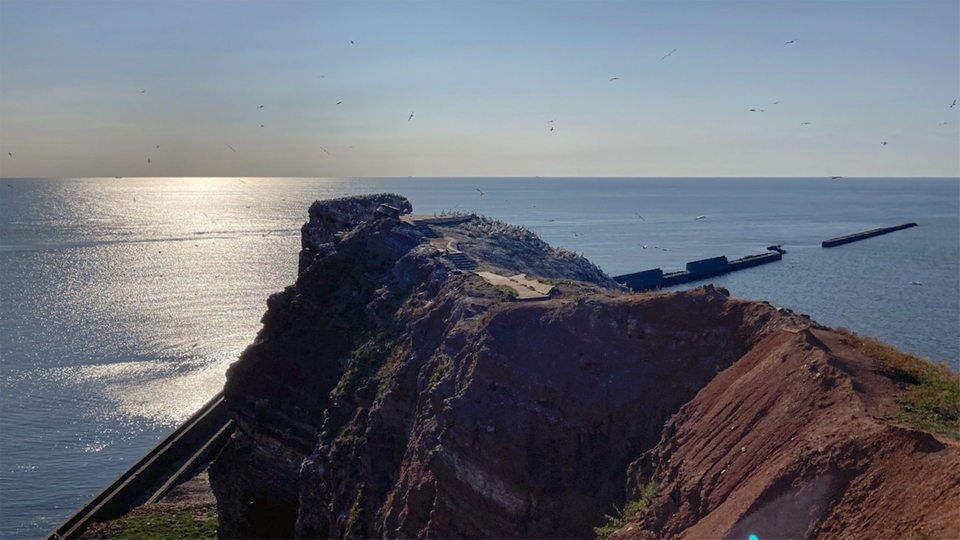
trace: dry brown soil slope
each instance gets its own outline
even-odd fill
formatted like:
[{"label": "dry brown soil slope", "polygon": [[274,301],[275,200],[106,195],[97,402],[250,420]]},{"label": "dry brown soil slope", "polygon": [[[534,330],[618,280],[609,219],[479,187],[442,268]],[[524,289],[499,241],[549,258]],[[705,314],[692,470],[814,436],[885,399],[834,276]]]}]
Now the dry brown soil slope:
[{"label": "dry brown soil slope", "polygon": [[900,413],[895,401],[904,391],[890,379],[874,372],[874,361],[860,354],[842,334],[812,326],[771,333],[746,355],[716,377],[668,423],[660,443],[630,466],[627,496],[636,499],[646,484],[656,481],[658,494],[647,509],[631,519],[611,538],[746,538],[753,533],[762,538],[960,538],[960,448],[957,441],[897,424]]}]

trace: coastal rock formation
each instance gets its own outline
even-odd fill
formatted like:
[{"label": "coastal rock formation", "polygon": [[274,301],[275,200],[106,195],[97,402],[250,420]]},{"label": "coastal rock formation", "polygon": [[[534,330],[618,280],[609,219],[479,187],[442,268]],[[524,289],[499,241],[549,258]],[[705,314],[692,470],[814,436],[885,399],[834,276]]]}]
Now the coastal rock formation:
[{"label": "coastal rock formation", "polygon": [[900,415],[893,397],[902,392],[894,381],[873,371],[874,361],[855,350],[838,333],[814,326],[770,334],[735,364],[717,376],[667,423],[660,443],[631,464],[628,476],[628,499],[639,499],[645,486],[656,482],[658,497],[610,538],[747,538],[751,533],[763,538],[953,538],[960,534],[960,445],[955,441],[891,422]]},{"label": "coastal rock formation", "polygon": [[[582,256],[548,246],[528,231],[474,215],[412,217],[410,203],[394,194],[315,202],[304,227],[297,283],[270,298],[260,334],[228,372],[225,397],[237,430],[209,470],[217,501],[222,537],[589,537],[608,514],[656,480],[660,489],[645,510],[624,520],[617,537],[729,536],[790,514],[789,531],[799,536],[853,530],[864,536],[944,531],[948,504],[960,503],[960,454],[955,443],[892,423],[898,386],[876,374],[841,336],[801,316],[760,302],[738,300],[713,287],[666,294],[628,294]],[[891,495],[883,480],[908,474],[885,463],[920,458],[919,471],[938,469],[947,481],[921,491],[944,506],[924,505],[902,521],[891,511],[877,525],[855,513],[897,504],[909,494]],[[519,301],[518,287],[535,279],[541,286],[533,300]]]}]

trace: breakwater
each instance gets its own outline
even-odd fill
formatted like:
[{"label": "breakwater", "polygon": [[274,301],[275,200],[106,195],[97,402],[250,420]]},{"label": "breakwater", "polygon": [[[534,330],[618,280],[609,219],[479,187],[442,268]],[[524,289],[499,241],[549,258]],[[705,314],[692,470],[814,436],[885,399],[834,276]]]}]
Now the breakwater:
[{"label": "breakwater", "polygon": [[866,231],[833,238],[823,241],[821,245],[825,248],[832,247],[849,243],[897,231],[917,226],[917,223],[912,222],[891,227],[873,229]]},{"label": "breakwater", "polygon": [[55,540],[78,537],[91,523],[107,521],[120,517],[139,505],[155,502],[179,483],[190,478],[210,462],[223,446],[233,431],[233,422],[228,417],[222,391],[175,430],[49,534],[44,540]]},{"label": "breakwater", "polygon": [[686,263],[685,270],[669,273],[665,273],[659,268],[613,277],[617,282],[635,291],[643,291],[672,286],[715,276],[781,260],[784,251],[780,245],[767,247],[768,252],[730,260],[725,256],[714,257]]}]

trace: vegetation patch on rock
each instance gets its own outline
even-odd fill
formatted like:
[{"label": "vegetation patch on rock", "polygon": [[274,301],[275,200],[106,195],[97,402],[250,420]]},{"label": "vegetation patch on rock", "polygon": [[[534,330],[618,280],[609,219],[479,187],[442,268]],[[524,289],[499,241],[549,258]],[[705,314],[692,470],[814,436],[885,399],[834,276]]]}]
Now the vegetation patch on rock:
[{"label": "vegetation patch on rock", "polygon": [[650,502],[658,493],[659,486],[655,479],[651,479],[642,489],[640,499],[636,500],[627,501],[622,511],[614,507],[616,514],[614,517],[608,514],[604,516],[604,524],[593,529],[595,534],[598,539],[603,540],[607,538],[622,527],[623,527],[626,521],[637,515],[648,506]]},{"label": "vegetation patch on rock", "polygon": [[934,362],[912,354],[902,352],[872,337],[859,335],[845,328],[837,328],[838,332],[846,336],[856,348],[875,361],[877,371],[907,387],[907,395],[898,401],[903,415],[903,421],[921,429],[938,433],[960,439],[960,374],[952,371],[946,364]]}]

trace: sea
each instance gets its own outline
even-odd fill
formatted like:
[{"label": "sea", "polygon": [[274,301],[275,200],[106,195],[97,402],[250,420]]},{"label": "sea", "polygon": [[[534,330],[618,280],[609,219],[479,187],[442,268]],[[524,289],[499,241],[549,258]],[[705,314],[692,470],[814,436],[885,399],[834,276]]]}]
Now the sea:
[{"label": "sea", "polygon": [[[686,262],[723,255],[731,259],[765,252],[768,245],[782,245],[786,252],[781,261],[685,285],[689,288],[713,282],[737,297],[762,300],[808,315],[818,322],[874,336],[901,349],[960,368],[960,178],[244,178],[5,178],[0,181],[0,538],[37,538],[47,534],[222,388],[226,368],[256,336],[268,296],[295,282],[301,227],[313,200],[388,191],[406,196],[418,214],[473,212],[531,229],[549,244],[582,254],[612,276],[656,268],[669,272],[683,269]],[[916,227],[834,248],[821,248],[821,241],[840,235],[916,221]]]}]

